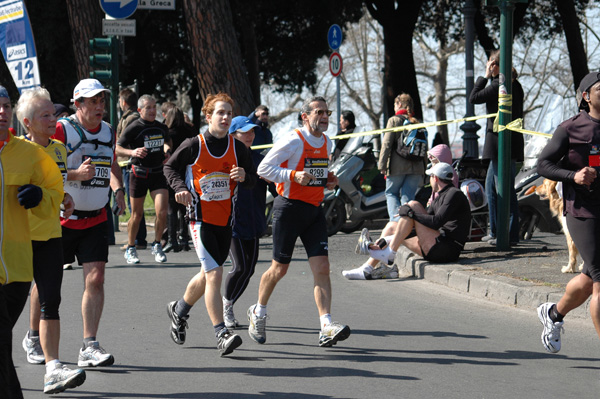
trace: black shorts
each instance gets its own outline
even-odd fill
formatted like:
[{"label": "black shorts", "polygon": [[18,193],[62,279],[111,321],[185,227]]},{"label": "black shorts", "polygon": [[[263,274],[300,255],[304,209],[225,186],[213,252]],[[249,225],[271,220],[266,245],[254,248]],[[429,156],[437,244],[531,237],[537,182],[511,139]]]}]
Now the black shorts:
[{"label": "black shorts", "polygon": [[163,189],[167,190],[168,186],[165,176],[161,171],[156,173],[149,173],[147,178],[143,178],[137,177],[132,173],[130,173],[130,177],[129,191],[130,197],[135,198],[140,198],[145,197],[148,191],[152,192],[156,190]]},{"label": "black shorts", "polygon": [[600,220],[589,218],[578,218],[567,214],[566,220],[569,232],[584,262],[582,273],[591,278],[593,282],[600,282],[600,246],[598,242],[598,237],[600,237]]},{"label": "black shorts", "polygon": [[328,240],[325,216],[322,207],[309,204],[299,200],[291,200],[282,196],[277,196],[274,201],[273,210],[272,232],[273,234],[273,259],[278,262],[284,264],[290,264],[297,238],[300,237],[307,254],[308,258],[316,256],[328,256]]},{"label": "black shorts", "polygon": [[61,238],[54,238],[46,241],[32,241],[33,255],[33,269],[35,282],[37,286],[41,311],[41,319],[46,320],[59,320],[59,307],[61,300],[61,289],[63,274],[63,247]]},{"label": "black shorts", "polygon": [[455,261],[458,259],[463,248],[460,244],[453,240],[441,235],[436,238],[436,243],[432,246],[427,255],[424,255],[424,259],[433,263],[446,263]]},{"label": "black shorts", "polygon": [[106,221],[95,226],[85,229],[74,229],[62,227],[64,263],[73,263],[76,255],[79,264],[94,262],[108,262],[108,227]]}]

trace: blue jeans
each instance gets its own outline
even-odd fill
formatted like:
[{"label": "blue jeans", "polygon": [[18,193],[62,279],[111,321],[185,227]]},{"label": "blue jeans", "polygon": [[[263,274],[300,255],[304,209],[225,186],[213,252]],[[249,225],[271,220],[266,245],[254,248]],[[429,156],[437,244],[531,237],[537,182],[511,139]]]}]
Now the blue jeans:
[{"label": "blue jeans", "polygon": [[[496,237],[497,207],[498,173],[498,160],[490,160],[485,185],[485,190],[488,203],[490,230],[489,234],[493,237]],[[509,242],[514,243],[519,242],[519,230],[520,226],[519,222],[518,205],[517,197],[514,185],[514,179],[516,172],[516,163],[513,159],[511,163],[510,200]]]},{"label": "blue jeans", "polygon": [[[123,177],[124,189],[126,194],[126,200],[130,215],[131,213],[131,206],[129,194],[130,176],[130,172],[128,168],[122,168],[122,173]],[[147,244],[146,238],[147,234],[146,224],[144,215],[143,214],[136,237],[135,244]]]},{"label": "blue jeans", "polygon": [[423,179],[423,175],[396,175],[394,176],[386,176],[386,185],[385,194],[390,221],[398,221],[400,217],[394,217],[397,213],[399,206],[400,206],[414,199],[417,191]]}]

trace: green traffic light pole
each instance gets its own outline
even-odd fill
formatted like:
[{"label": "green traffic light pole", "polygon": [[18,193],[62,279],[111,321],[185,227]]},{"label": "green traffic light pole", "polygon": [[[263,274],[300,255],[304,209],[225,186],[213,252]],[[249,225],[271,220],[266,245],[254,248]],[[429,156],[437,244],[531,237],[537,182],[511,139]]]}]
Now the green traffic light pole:
[{"label": "green traffic light pole", "polygon": [[119,41],[117,37],[111,37],[105,38],[96,38],[90,40],[90,49],[95,52],[96,51],[108,52],[108,54],[93,54],[90,58],[90,64],[92,68],[105,68],[101,70],[94,70],[90,72],[90,77],[97,79],[108,84],[110,88],[110,121],[112,126],[116,127],[118,120],[117,108],[118,104],[119,78]]},{"label": "green traffic light pole", "polygon": [[500,75],[498,123],[498,146],[499,150],[498,157],[498,189],[496,233],[497,237],[497,249],[505,251],[510,249],[509,234],[510,208],[510,195],[512,179],[511,166],[511,131],[504,130],[505,126],[512,120],[512,53],[513,31],[513,15],[516,3],[524,3],[528,0],[487,0],[487,5],[499,6],[501,16],[500,39]]}]

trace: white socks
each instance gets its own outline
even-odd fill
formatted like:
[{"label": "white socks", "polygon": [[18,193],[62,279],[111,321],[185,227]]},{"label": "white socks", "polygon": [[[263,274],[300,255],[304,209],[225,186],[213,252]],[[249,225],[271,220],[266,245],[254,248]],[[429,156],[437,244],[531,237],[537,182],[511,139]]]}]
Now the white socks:
[{"label": "white socks", "polygon": [[45,367],[46,369],[46,374],[49,374],[61,365],[60,360],[56,359],[46,363]]},{"label": "white socks", "polygon": [[266,306],[261,304],[257,303],[254,309],[254,313],[257,317],[261,318],[265,316],[266,314]]},{"label": "white socks", "polygon": [[370,273],[373,269],[373,267],[367,263],[364,263],[364,264],[354,269],[345,271],[342,271],[342,275],[348,279],[351,280],[366,280],[365,273]]},{"label": "white socks", "polygon": [[329,313],[321,316],[320,317],[321,328],[332,323],[332,319],[330,314]]},{"label": "white socks", "polygon": [[385,265],[393,265],[396,254],[396,251],[392,251],[390,246],[388,245],[385,249],[379,250],[375,250],[369,249],[369,253],[372,258],[377,260],[381,262]]}]

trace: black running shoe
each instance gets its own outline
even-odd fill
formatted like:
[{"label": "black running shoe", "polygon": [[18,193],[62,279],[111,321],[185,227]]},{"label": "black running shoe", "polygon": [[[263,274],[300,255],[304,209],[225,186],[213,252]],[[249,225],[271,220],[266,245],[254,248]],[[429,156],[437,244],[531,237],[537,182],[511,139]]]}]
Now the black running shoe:
[{"label": "black running shoe", "polygon": [[177,301],[173,301],[168,304],[167,309],[168,314],[171,320],[171,337],[175,343],[181,345],[185,343],[186,335],[186,330],[188,327],[187,320],[190,316],[188,315],[181,317],[175,312],[175,308]]}]

